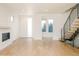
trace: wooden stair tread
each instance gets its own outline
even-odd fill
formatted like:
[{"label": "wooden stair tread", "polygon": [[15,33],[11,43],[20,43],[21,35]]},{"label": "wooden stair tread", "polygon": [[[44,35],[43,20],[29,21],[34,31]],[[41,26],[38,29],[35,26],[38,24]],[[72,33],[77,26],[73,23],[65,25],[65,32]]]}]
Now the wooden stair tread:
[{"label": "wooden stair tread", "polygon": [[77,30],[77,28],[73,27],[71,27],[70,30]]},{"label": "wooden stair tread", "polygon": [[72,26],[70,27],[78,28],[79,26]]},{"label": "wooden stair tread", "polygon": [[70,26],[79,26],[79,23],[74,23]]},{"label": "wooden stair tread", "polygon": [[64,36],[69,37],[70,37],[74,34],[68,35],[68,34]]},{"label": "wooden stair tread", "polygon": [[66,32],[65,33],[65,38],[70,39],[77,29],[78,27],[79,29],[79,19],[75,19],[71,25],[70,28],[71,29]]},{"label": "wooden stair tread", "polygon": [[79,19],[75,19],[72,24],[72,25],[75,24],[79,24]]}]

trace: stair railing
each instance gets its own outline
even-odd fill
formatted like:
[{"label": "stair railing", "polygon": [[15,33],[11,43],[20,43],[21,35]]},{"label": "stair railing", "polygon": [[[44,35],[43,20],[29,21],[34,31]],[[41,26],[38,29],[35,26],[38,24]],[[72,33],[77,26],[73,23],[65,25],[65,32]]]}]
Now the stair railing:
[{"label": "stair railing", "polygon": [[64,39],[65,42],[65,39],[69,39],[69,37],[67,37],[66,33],[71,30],[71,25],[75,19],[79,18],[79,4],[76,5],[72,8],[70,13],[62,29],[61,30],[62,34],[61,32],[61,38]]}]

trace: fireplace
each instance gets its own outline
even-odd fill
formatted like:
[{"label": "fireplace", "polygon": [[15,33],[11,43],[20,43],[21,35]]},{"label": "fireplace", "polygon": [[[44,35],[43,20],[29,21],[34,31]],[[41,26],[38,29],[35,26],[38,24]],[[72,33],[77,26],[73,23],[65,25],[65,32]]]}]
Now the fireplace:
[{"label": "fireplace", "polygon": [[8,32],[6,33],[2,33],[2,42],[6,41],[6,40],[10,39],[10,33]]}]

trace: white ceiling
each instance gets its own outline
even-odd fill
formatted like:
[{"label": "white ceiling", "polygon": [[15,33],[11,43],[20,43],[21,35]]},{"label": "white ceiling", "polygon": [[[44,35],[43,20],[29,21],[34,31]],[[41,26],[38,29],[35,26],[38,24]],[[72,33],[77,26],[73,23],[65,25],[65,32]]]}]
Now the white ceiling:
[{"label": "white ceiling", "polygon": [[37,13],[62,13],[66,11],[68,9],[75,5],[75,3],[7,3],[3,5],[5,5],[5,6],[13,11],[21,13],[30,13],[28,14]]}]

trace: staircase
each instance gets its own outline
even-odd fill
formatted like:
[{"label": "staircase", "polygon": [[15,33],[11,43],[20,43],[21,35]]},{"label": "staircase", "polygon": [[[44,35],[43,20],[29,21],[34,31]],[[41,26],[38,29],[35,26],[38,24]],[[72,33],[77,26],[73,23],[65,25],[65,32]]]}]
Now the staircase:
[{"label": "staircase", "polygon": [[79,33],[79,4],[76,5],[72,8],[70,13],[62,29],[61,30],[61,35],[62,41],[66,42],[67,41],[71,41],[73,44],[72,45],[74,48],[74,42],[75,38]]}]

